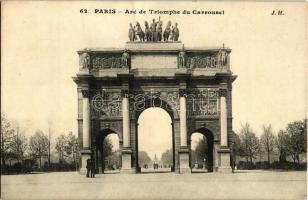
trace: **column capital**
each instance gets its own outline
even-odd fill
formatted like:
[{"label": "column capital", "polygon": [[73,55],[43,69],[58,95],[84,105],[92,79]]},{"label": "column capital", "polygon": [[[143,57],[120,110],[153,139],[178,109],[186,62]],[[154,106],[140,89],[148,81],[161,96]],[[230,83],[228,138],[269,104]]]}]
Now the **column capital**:
[{"label": "column capital", "polygon": [[179,93],[180,97],[186,97],[187,93],[187,89],[179,89]]},{"label": "column capital", "polygon": [[227,95],[227,89],[225,88],[220,88],[219,91],[219,96],[222,97],[226,97]]},{"label": "column capital", "polygon": [[91,93],[89,89],[82,89],[81,92],[84,98],[89,98],[91,95]]}]

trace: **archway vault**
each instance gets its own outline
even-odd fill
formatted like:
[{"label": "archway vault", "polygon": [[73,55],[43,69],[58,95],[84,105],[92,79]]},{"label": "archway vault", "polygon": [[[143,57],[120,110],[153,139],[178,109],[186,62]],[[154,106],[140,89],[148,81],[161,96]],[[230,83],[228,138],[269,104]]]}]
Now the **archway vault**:
[{"label": "archway vault", "polygon": [[169,115],[173,123],[174,118],[177,118],[178,116],[177,110],[176,107],[171,104],[167,101],[162,98],[158,97],[153,97],[155,98],[150,98],[144,99],[140,105],[134,109],[135,114],[134,115],[136,120],[138,120],[139,117],[143,111],[149,108],[160,108],[166,111]]}]

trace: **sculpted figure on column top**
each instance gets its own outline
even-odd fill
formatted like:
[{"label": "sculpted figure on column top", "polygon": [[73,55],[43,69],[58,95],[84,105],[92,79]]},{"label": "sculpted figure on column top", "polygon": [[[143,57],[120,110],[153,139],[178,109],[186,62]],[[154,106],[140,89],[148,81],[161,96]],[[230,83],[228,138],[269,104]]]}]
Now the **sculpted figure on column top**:
[{"label": "sculpted figure on column top", "polygon": [[90,58],[89,54],[85,52],[84,54],[83,52],[83,57],[82,68],[85,69],[89,69],[90,65]]}]

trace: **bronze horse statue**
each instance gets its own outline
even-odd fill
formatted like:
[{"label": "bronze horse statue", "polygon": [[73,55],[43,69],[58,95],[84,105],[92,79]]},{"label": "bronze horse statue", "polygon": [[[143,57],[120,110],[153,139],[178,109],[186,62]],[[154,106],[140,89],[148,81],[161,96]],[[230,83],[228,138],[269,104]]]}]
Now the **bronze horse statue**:
[{"label": "bronze horse statue", "polygon": [[162,21],[160,21],[158,22],[157,31],[157,35],[158,33],[157,37],[157,41],[161,41],[162,39]]},{"label": "bronze horse statue", "polygon": [[171,28],[171,21],[168,21],[167,25],[164,31],[163,36],[164,41],[168,41],[169,39],[169,37],[171,30],[170,26]]},{"label": "bronze horse statue", "polygon": [[141,28],[141,27],[139,23],[140,22],[136,22],[136,32],[135,30],[136,37],[137,35],[139,39],[142,43],[144,41],[145,35],[145,34]]},{"label": "bronze horse statue", "polygon": [[145,41],[151,41],[151,31],[149,27],[149,25],[147,21],[145,21],[145,38],[143,38],[147,40]]}]

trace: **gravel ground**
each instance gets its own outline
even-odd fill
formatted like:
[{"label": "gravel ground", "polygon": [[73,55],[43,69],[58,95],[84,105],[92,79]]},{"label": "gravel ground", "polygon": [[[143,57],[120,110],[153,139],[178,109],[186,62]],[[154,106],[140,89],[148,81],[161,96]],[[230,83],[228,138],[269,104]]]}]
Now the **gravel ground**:
[{"label": "gravel ground", "polygon": [[39,174],[19,175],[7,175],[1,176],[1,198],[4,199],[234,199],[238,200],[243,199],[275,199],[279,200],[290,199],[297,199],[295,200],[307,199],[306,186],[306,172],[288,172],[266,171],[258,171],[238,171],[233,174],[207,173],[180,174],[168,173],[122,174],[111,174],[97,175],[95,179],[86,178],[75,172],[59,172]]}]

